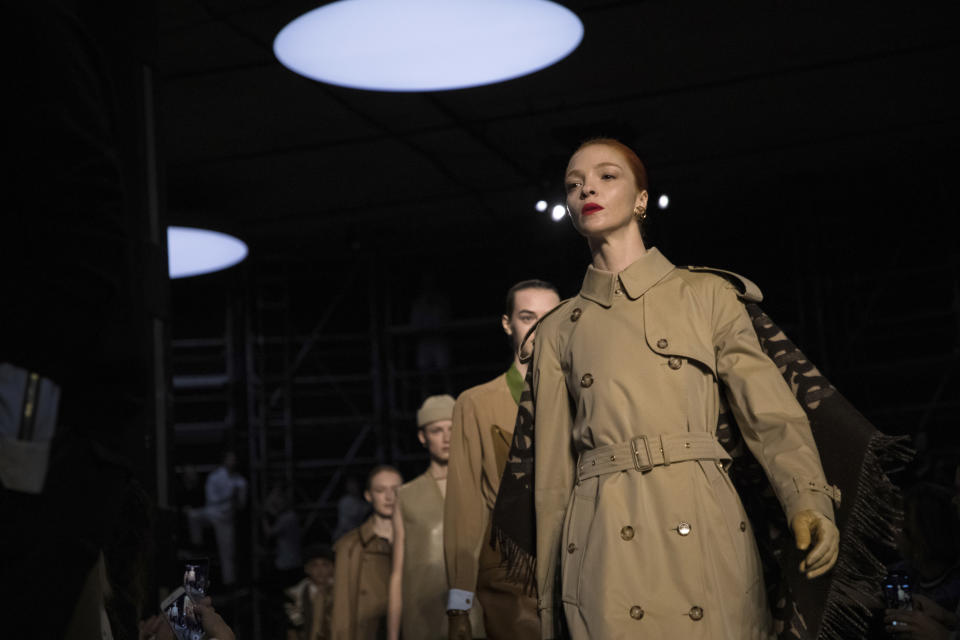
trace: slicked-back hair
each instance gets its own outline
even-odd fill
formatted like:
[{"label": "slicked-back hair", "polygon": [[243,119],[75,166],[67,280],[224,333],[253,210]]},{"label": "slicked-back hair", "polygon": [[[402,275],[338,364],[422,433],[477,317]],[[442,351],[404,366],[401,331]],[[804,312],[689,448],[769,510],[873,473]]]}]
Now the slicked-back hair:
[{"label": "slicked-back hair", "polygon": [[578,152],[586,147],[596,145],[602,145],[610,147],[617,150],[624,156],[629,168],[634,176],[636,185],[639,190],[648,190],[648,181],[647,172],[645,166],[633,149],[616,139],[603,137],[598,137],[584,141],[577,149],[574,153]]},{"label": "slicked-back hair", "polygon": [[368,474],[366,482],[366,489],[368,492],[371,488],[373,478],[380,473],[385,472],[393,472],[402,478],[402,475],[398,469],[392,465],[386,464],[382,464],[374,467]]},{"label": "slicked-back hair", "polygon": [[555,285],[547,281],[538,279],[529,279],[518,282],[511,287],[506,294],[505,309],[505,314],[507,318],[511,318],[515,308],[515,298],[518,291],[529,289],[542,289],[551,291],[555,293],[559,296],[559,291]]}]

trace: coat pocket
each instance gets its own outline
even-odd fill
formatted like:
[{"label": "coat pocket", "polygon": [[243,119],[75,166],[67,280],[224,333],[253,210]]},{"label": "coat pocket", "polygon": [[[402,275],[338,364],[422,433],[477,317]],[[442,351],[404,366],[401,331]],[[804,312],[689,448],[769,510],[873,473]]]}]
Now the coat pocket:
[{"label": "coat pocket", "polygon": [[581,578],[583,571],[583,565],[589,539],[596,513],[596,505],[599,477],[594,477],[585,480],[575,487],[567,510],[561,552],[562,592],[562,601],[579,607]]}]

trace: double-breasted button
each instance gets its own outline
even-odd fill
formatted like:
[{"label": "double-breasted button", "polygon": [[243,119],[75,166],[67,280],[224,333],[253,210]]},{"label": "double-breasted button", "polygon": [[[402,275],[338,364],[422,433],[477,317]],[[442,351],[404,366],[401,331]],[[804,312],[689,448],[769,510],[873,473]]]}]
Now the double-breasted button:
[{"label": "double-breasted button", "polygon": [[662,338],[657,341],[656,346],[661,349],[666,349],[669,345],[668,339]]},{"label": "double-breasted button", "polygon": [[702,620],[704,613],[702,608],[698,606],[694,606],[689,609],[688,615],[692,620],[697,621]]},{"label": "double-breasted button", "polygon": [[621,528],[620,533],[622,539],[628,541],[633,539],[635,534],[634,530],[632,526],[627,525]]},{"label": "double-breasted button", "polygon": [[593,384],[594,380],[593,376],[589,373],[585,373],[581,378],[580,383],[581,387],[585,388],[589,388]]},{"label": "double-breasted button", "polygon": [[644,611],[643,611],[642,607],[634,605],[630,609],[630,615],[632,619],[638,620],[642,619],[644,615]]},{"label": "double-breasted button", "polygon": [[582,314],[582,310],[579,308],[574,308],[571,313],[570,318],[571,321],[575,322],[580,318]]},{"label": "double-breasted button", "polygon": [[574,543],[570,543],[567,548],[568,553],[573,553],[576,551],[577,547]]},{"label": "double-breasted button", "polygon": [[739,525],[739,527],[741,531],[745,531],[747,527],[745,521],[741,521]]},{"label": "double-breasted button", "polygon": [[680,522],[677,527],[677,531],[680,536],[686,536],[690,534],[691,530],[691,525],[686,522]]},{"label": "double-breasted button", "polygon": [[670,357],[668,361],[668,365],[670,369],[677,370],[681,368],[682,362],[681,358],[673,356],[675,357]]}]

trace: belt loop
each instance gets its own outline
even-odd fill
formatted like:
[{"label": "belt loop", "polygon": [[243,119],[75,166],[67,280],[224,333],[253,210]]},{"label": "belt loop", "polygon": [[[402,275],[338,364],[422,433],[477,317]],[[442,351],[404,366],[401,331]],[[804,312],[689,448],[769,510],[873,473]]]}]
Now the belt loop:
[{"label": "belt loop", "polygon": [[663,459],[663,466],[670,466],[671,463],[667,449],[663,440],[663,436],[662,434],[658,436],[660,446],[660,451],[662,455]]}]

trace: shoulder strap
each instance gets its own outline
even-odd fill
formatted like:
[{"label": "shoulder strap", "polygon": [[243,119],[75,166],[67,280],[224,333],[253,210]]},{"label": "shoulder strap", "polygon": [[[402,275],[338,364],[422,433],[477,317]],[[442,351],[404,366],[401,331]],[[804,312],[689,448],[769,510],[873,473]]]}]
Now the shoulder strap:
[{"label": "shoulder strap", "polygon": [[743,276],[730,271],[704,266],[686,266],[685,268],[692,272],[701,272],[712,273],[724,278],[733,284],[737,289],[740,297],[743,302],[752,302],[756,303],[762,301],[763,297],[762,293],[758,286],[750,280]]}]

